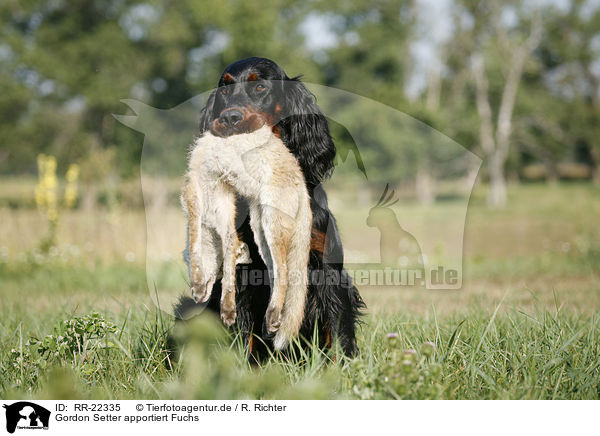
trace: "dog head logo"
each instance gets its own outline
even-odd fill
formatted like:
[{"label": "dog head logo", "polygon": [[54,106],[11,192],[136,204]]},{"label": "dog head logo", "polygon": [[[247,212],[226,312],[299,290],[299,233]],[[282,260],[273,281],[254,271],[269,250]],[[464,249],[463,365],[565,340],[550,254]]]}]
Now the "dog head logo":
[{"label": "dog head logo", "polygon": [[12,405],[4,405],[6,417],[6,429],[10,434],[14,433],[16,429],[48,429],[51,412],[45,408],[34,403],[24,401],[11,404]]}]

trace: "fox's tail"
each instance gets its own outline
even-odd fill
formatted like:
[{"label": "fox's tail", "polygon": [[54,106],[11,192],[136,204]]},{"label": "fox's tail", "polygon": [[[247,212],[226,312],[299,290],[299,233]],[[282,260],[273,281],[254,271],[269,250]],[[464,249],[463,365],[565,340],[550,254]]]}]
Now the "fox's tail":
[{"label": "fox's tail", "polygon": [[275,335],[274,346],[277,351],[286,347],[291,340],[297,336],[303,323],[308,283],[308,267],[312,221],[312,216],[307,193],[298,211],[296,226],[287,255],[288,284],[282,312],[281,324]]}]

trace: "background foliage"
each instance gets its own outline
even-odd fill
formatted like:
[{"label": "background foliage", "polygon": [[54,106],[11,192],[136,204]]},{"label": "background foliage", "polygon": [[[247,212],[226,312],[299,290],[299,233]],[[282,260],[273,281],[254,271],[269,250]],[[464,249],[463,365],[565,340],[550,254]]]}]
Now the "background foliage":
[{"label": "background foliage", "polygon": [[[221,70],[233,60],[256,55],[272,58],[292,75],[303,74],[306,81],[330,85],[371,98],[414,116],[484,157],[479,134],[482,120],[477,111],[472,63],[474,54],[484,57],[492,119],[498,116],[513,53],[530,32],[533,20],[541,20],[540,40],[525,60],[512,116],[510,151],[505,164],[509,179],[524,178],[600,178],[598,132],[600,67],[598,62],[600,17],[599,2],[578,0],[533,2],[450,0],[443,2],[385,0],[380,2],[334,0],[303,2],[271,0],[259,4],[233,0],[219,2],[154,0],[148,1],[120,0],[28,1],[6,0],[0,6],[0,84],[1,174],[34,173],[36,153],[53,153],[61,164],[106,161],[109,170],[93,164],[81,173],[92,180],[104,179],[110,173],[127,179],[137,174],[142,137],[114,121],[111,114],[125,111],[119,100],[130,97],[162,109],[173,107],[214,86]],[[385,150],[361,150],[367,162],[385,162]],[[340,129],[333,128],[341,145],[348,140]]]}]

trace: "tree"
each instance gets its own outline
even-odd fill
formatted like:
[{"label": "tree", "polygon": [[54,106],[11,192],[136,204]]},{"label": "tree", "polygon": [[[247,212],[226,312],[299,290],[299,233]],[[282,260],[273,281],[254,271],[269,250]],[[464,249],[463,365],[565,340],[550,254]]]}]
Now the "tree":
[{"label": "tree", "polygon": [[[84,159],[92,149],[111,147],[114,140],[114,120],[110,114],[119,107],[119,99],[128,95],[148,64],[134,47],[119,23],[119,17],[132,3],[119,1],[91,2],[83,0],[50,3],[34,0],[22,2],[8,0],[0,5],[1,32],[5,50],[9,53],[15,68],[5,77],[12,89],[27,88],[30,97],[17,122],[22,126],[20,146],[26,145],[31,154],[47,151],[57,156],[61,162]],[[13,170],[33,165],[24,159],[13,161]]]},{"label": "tree", "polygon": [[560,110],[556,110],[551,127],[556,136],[569,145],[573,153],[577,151],[593,167],[593,181],[600,186],[600,123],[600,72],[596,66],[600,55],[600,7],[597,3],[580,0],[572,0],[567,3],[568,9],[553,9],[547,14],[546,27],[547,36],[541,46],[541,57],[547,71],[546,92],[561,99]]},{"label": "tree", "polygon": [[116,151],[115,164],[110,166],[113,173],[119,170],[123,175],[134,174],[139,160],[141,141],[132,131],[116,124],[112,114],[124,111],[120,99],[135,98],[161,108],[173,107],[199,93],[214,87],[223,68],[231,62],[246,56],[272,57],[293,75],[306,73],[315,81],[321,81],[320,72],[305,49],[298,27],[307,11],[290,0],[270,0],[261,4],[236,0],[213,2],[193,0],[169,1],[106,0],[100,1],[77,0],[50,2],[39,0],[7,0],[0,3],[0,84],[4,92],[0,99],[1,126],[4,140],[0,152],[0,170],[7,171],[35,170],[35,153],[48,152],[57,156],[59,163],[87,159],[92,165],[97,156]]},{"label": "tree", "polygon": [[[480,145],[486,155],[489,175],[488,206],[493,207],[503,207],[507,201],[506,184],[504,170],[509,151],[511,135],[513,128],[512,120],[517,94],[525,63],[540,42],[542,29],[539,13],[534,12],[528,26],[528,34],[523,38],[523,31],[519,31],[517,37],[511,37],[501,19],[501,9],[492,7],[492,10],[485,10],[482,15],[479,8],[470,9],[478,23],[474,36],[476,43],[472,56],[471,67],[475,79],[476,105],[480,121]],[[500,96],[495,121],[490,98],[489,82],[485,62],[484,51],[487,45],[492,43],[490,39],[492,35],[499,45],[500,59],[505,60],[504,75],[504,82],[501,86]],[[489,34],[489,29],[493,30],[493,34]]]},{"label": "tree", "polygon": [[[417,5],[415,1],[388,0],[379,2],[360,1],[350,2],[341,1],[319,2],[317,6],[322,16],[329,24],[336,38],[336,45],[325,50],[326,58],[322,61],[327,84],[354,92],[401,111],[409,113],[428,124],[435,120],[437,108],[434,102],[426,108],[419,103],[411,102],[407,95],[407,85],[413,69],[411,46],[416,37]],[[358,107],[347,111],[354,111],[354,116],[349,118],[355,126],[362,126],[363,147],[360,151],[364,158],[367,170],[373,169],[370,179],[381,182],[391,180],[412,180],[418,199],[423,203],[428,204],[434,201],[432,162],[429,156],[436,151],[428,141],[428,134],[421,129],[414,120],[406,119],[401,130],[399,119],[390,120],[389,113],[369,113],[369,117],[364,117],[364,108]],[[344,141],[352,140],[340,133],[338,126],[334,126],[333,133]],[[375,121],[379,130],[377,135],[370,131]],[[397,159],[400,152],[406,159]]]}]

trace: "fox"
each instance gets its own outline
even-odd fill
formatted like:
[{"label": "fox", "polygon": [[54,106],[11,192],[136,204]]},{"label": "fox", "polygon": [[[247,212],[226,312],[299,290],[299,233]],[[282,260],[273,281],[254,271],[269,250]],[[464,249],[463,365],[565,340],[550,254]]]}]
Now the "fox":
[{"label": "fox", "polygon": [[282,350],[298,335],[303,320],[308,286],[308,267],[312,225],[310,199],[303,174],[297,160],[277,135],[266,125],[257,130],[225,137],[215,136],[209,130],[194,141],[190,150],[181,203],[188,220],[188,238],[190,285],[192,296],[197,303],[205,303],[210,298],[215,281],[221,278],[222,288],[220,316],[226,326],[234,325],[236,317],[236,302],[235,270],[238,263],[251,263],[248,247],[239,238],[236,232],[236,196],[246,199],[249,207],[250,223],[259,253],[268,270],[271,289],[271,295],[265,316],[266,330],[274,336],[273,343],[276,350]]}]

